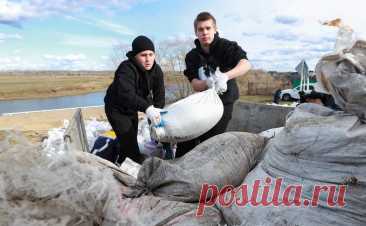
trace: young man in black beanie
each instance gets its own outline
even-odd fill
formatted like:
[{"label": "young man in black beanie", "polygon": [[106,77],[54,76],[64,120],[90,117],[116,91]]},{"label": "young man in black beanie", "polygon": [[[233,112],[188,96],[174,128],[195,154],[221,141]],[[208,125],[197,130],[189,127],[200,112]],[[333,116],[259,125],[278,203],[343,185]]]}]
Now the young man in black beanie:
[{"label": "young man in black beanie", "polygon": [[[214,86],[216,90],[219,94],[224,106],[224,112],[222,117],[218,123],[209,131],[198,138],[190,141],[179,143],[177,147],[176,157],[180,157],[192,149],[198,144],[211,137],[225,132],[228,124],[232,116],[233,106],[234,102],[239,98],[239,91],[235,79],[237,77],[243,75],[249,71],[251,66],[247,59],[246,52],[235,42],[220,38],[217,31],[216,20],[209,12],[200,12],[197,16],[194,22],[194,30],[197,37],[195,41],[196,47],[191,50],[186,56],[185,60],[187,69],[183,72],[190,82],[194,91],[203,91]],[[215,74],[216,79],[210,75]]]},{"label": "young man in black beanie", "polygon": [[114,80],[108,89],[104,99],[105,105],[105,111],[107,118],[116,134],[120,145],[120,151],[114,156],[108,156],[110,161],[120,164],[128,157],[138,163],[143,163],[144,157],[140,154],[137,141],[138,119],[137,111],[145,112],[152,124],[159,124],[161,119],[160,114],[161,109],[165,104],[165,90],[163,77],[163,73],[159,65],[155,61],[155,50],[153,42],[148,38],[144,36],[139,36],[132,41],[132,50],[125,55],[129,58],[121,63],[115,73]]}]

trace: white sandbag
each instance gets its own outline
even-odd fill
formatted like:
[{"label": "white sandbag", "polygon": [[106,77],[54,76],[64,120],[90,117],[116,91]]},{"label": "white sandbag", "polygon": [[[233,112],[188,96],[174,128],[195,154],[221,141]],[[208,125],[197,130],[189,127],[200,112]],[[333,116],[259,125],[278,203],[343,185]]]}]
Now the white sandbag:
[{"label": "white sandbag", "polygon": [[203,134],[212,128],[221,118],[223,114],[223,105],[221,100],[214,89],[209,89],[205,91],[193,94],[163,109],[168,112],[162,115],[162,125],[158,127],[151,127],[151,135],[153,139],[163,142],[180,142],[190,140]]},{"label": "white sandbag", "polygon": [[148,122],[147,117],[144,117],[139,120],[138,127],[138,134],[137,138],[139,149],[141,154],[145,155],[147,157],[158,157],[164,159],[165,157],[165,153],[166,153],[163,147],[162,143],[156,142],[155,140],[151,139],[150,132],[150,127]]},{"label": "white sandbag", "polygon": [[[261,186],[258,197],[262,197],[263,185],[266,178],[271,178],[269,201],[271,200],[275,191],[275,178],[282,178],[283,182],[280,188],[280,202],[285,189],[289,185],[301,185],[302,189],[300,206],[287,206],[281,205],[276,207],[272,205],[266,206],[261,205],[257,206],[250,205],[242,206],[233,205],[229,207],[225,207],[218,205],[223,214],[226,221],[231,225],[235,224],[248,225],[327,225],[331,226],[338,225],[366,225],[366,124],[362,123],[357,116],[339,111],[335,111],[319,105],[306,103],[298,106],[287,121],[283,130],[270,140],[265,149],[266,153],[264,159],[245,179],[243,183],[248,186],[249,195],[253,189],[255,180],[260,180]],[[317,207],[306,206],[305,200],[312,200],[314,187],[323,185],[332,186],[337,188],[335,198],[331,200],[337,203],[333,206],[329,205],[327,192],[322,192]],[[341,185],[347,185],[344,197],[345,206],[340,205],[338,196]],[[243,199],[239,192],[239,200]]]},{"label": "white sandbag", "polygon": [[138,131],[137,140],[140,152],[140,153],[150,156],[151,152],[149,152],[146,150],[145,149],[145,144],[151,142],[150,132],[149,128],[149,124],[147,118],[148,117],[143,117],[138,123]]},{"label": "white sandbag", "polygon": [[204,216],[197,217],[195,214],[198,205],[194,204],[172,201],[165,200],[159,197],[149,196],[141,196],[143,197],[132,199],[126,198],[122,199],[120,210],[125,222],[124,226],[156,226],[160,225],[181,226],[219,226],[223,221],[220,211],[213,207],[206,209]]},{"label": "white sandbag", "polygon": [[182,157],[171,161],[164,160],[157,158],[149,158],[143,163],[138,175],[136,193],[140,192],[150,193],[171,200],[189,202],[196,202],[199,200],[201,189],[203,183],[215,184],[220,188],[228,184],[239,185],[256,162],[255,158],[263,149],[266,139],[258,135],[242,132],[228,132],[213,137],[200,144],[191,151]]}]

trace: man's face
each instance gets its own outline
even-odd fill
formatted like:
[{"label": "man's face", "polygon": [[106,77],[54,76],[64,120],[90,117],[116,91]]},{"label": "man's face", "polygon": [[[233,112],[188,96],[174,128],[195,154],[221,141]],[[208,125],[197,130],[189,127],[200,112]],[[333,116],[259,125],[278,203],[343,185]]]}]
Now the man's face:
[{"label": "man's face", "polygon": [[150,70],[153,66],[155,58],[155,53],[153,51],[149,50],[146,50],[139,53],[135,56],[136,61],[141,65],[142,65],[145,70]]},{"label": "man's face", "polygon": [[216,27],[212,19],[208,19],[210,20],[200,21],[197,23],[196,34],[196,35],[202,47],[203,46],[208,46],[213,42],[215,33],[217,32]]}]

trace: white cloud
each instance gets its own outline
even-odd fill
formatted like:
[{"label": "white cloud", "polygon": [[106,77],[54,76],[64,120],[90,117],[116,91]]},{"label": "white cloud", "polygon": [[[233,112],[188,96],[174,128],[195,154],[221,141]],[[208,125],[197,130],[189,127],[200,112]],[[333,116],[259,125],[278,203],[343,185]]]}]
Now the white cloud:
[{"label": "white cloud", "polygon": [[[170,31],[168,26],[164,27],[164,23],[160,24],[158,29],[146,27],[146,32],[161,38],[154,43],[158,44],[161,39],[173,48],[176,41],[180,42],[186,40],[181,37],[189,37],[193,35],[191,26],[194,18],[186,18],[186,16],[199,8],[210,11],[216,17],[221,36],[238,42],[247,52],[249,58],[256,68],[262,68],[266,70],[278,70],[282,71],[293,70],[299,61],[304,58],[312,70],[319,58],[333,49],[337,31],[335,28],[321,26],[319,21],[340,17],[356,31],[358,36],[366,37],[366,28],[364,24],[364,10],[366,2],[362,0],[352,0],[345,3],[344,0],[324,0],[320,1],[310,0],[258,0],[254,1],[244,0],[231,0],[227,1],[219,0],[206,0],[201,3],[189,0],[189,4],[193,4],[189,12],[183,9],[181,14],[177,13],[170,19],[174,22],[184,18],[184,22],[177,22],[172,30],[176,32],[185,31],[184,35],[168,37]],[[130,48],[130,36],[136,35],[135,28],[126,27],[123,21],[108,21],[109,19],[100,20],[90,17],[90,10],[88,19],[83,12],[89,9],[105,12],[127,9],[140,3],[150,2],[147,0],[113,0],[109,1],[89,0],[78,1],[74,0],[56,0],[52,1],[40,0],[0,0],[0,23],[20,27],[23,21],[32,18],[44,17],[50,15],[62,15],[102,31],[113,31],[118,38],[122,35],[129,36],[124,40],[117,40],[111,37],[95,36],[91,37],[72,34],[60,34],[61,43],[75,47],[75,51],[79,51],[76,47],[87,47],[92,51],[96,48],[113,48],[128,40],[126,46]],[[73,61],[73,68],[81,68],[104,67],[98,62],[93,62],[88,59],[81,59],[77,62]],[[0,43],[6,40],[20,40],[21,36],[0,34]],[[46,63],[33,63],[38,66],[49,68],[49,63],[45,57]],[[151,21],[142,21],[144,25],[160,20],[156,18],[151,18]],[[67,62],[61,57],[53,56],[53,60]],[[153,32],[158,31],[168,35],[164,37]],[[140,21],[136,19],[136,27],[142,26]],[[103,59],[98,59],[104,64]],[[164,10],[172,10],[165,7]],[[52,57],[48,56],[50,62]],[[61,63],[56,67],[61,67]],[[181,27],[183,23],[185,27]]]},{"label": "white cloud", "polygon": [[292,70],[303,57],[308,62],[310,69],[313,69],[318,59],[323,55],[333,50],[336,38],[337,29],[329,27],[323,26],[318,22],[339,17],[354,28],[358,36],[366,38],[366,28],[364,25],[364,9],[366,5],[365,1],[357,0],[346,2],[342,0],[324,0],[320,1],[310,0],[295,1],[291,0],[259,0],[253,1],[231,0],[229,4],[227,1],[212,1],[212,14],[216,17],[221,36],[238,42],[247,52],[249,58],[253,63],[255,67],[270,70],[278,70],[283,71]]},{"label": "white cloud", "polygon": [[275,22],[280,24],[291,25],[299,24],[302,21],[298,18],[293,16],[279,15],[274,18],[274,20]]},{"label": "white cloud", "polygon": [[[52,14],[58,14],[69,15],[78,12],[84,11],[93,8],[99,10],[103,10],[107,12],[112,10],[121,9],[125,10],[139,3],[150,2],[146,0],[113,0],[109,1],[89,0],[85,0],[81,1],[77,0],[55,0],[51,1],[47,0],[32,0],[24,1],[26,0],[18,1],[4,0],[0,0],[0,23],[20,28],[22,26],[22,22],[27,19],[45,16]],[[122,29],[117,27],[116,27],[113,29]]]},{"label": "white cloud", "polygon": [[63,56],[59,56],[50,54],[45,54],[43,57],[48,60],[65,61],[69,61],[73,62],[74,61],[79,61],[87,59],[85,58],[87,57],[83,54],[79,54],[81,53],[77,54],[71,54]]},{"label": "white cloud", "polygon": [[177,34],[179,35],[170,36],[160,42],[161,45],[162,43],[165,47],[172,48],[182,46],[192,47],[195,45],[193,44],[195,37],[193,36],[188,36],[184,34]]},{"label": "white cloud", "polygon": [[21,61],[21,58],[18,56],[14,56],[12,57],[0,58],[0,64],[11,64],[16,63]]},{"label": "white cloud", "polygon": [[135,32],[131,30],[127,27],[122,25],[113,23],[108,21],[102,20],[96,20],[96,26],[98,26],[100,28],[107,29],[114,32],[121,34],[127,35],[131,35],[132,36],[136,34]]},{"label": "white cloud", "polygon": [[69,15],[64,18],[71,20],[74,20],[78,22],[86,24],[90,26],[98,27],[100,29],[115,32],[115,33],[129,36],[133,36],[137,33],[126,26],[119,24],[114,23],[109,21],[103,20],[96,20],[92,18],[83,18]]},{"label": "white cloud", "polygon": [[35,12],[34,11],[32,7],[25,3],[17,2],[13,2],[6,0],[0,0],[0,23],[16,27],[21,27],[21,22],[26,19],[33,17]]},{"label": "white cloud", "polygon": [[62,44],[67,45],[81,47],[102,48],[111,48],[119,42],[120,41],[114,38],[106,37],[85,36],[70,34],[63,34],[63,39],[61,42]]},{"label": "white cloud", "polygon": [[21,35],[17,34],[10,34],[0,33],[0,42],[3,42],[7,40],[20,40],[24,38]]},{"label": "white cloud", "polygon": [[78,54],[59,55],[47,54],[43,55],[41,59],[29,59],[18,56],[17,55],[5,57],[0,57],[0,70],[4,71],[19,70],[111,70],[111,67],[106,64],[105,62],[101,62],[89,59],[83,54],[77,53]]},{"label": "white cloud", "polygon": [[271,33],[266,35],[267,38],[270,38],[276,40],[290,41],[295,41],[299,39],[299,36],[297,34],[290,32],[286,30],[280,30],[277,32]]},{"label": "white cloud", "polygon": [[6,57],[0,57],[0,70],[11,70],[18,69],[22,64],[22,58],[18,56],[10,56]]},{"label": "white cloud", "polygon": [[43,57],[45,64],[49,69],[56,70],[77,70],[85,67],[86,63],[87,65],[86,57],[84,54],[78,53],[79,54],[75,54],[61,55],[63,56],[57,55],[47,54],[43,55]]},{"label": "white cloud", "polygon": [[22,52],[22,50],[20,49],[14,49],[12,53],[14,54],[18,54]]}]

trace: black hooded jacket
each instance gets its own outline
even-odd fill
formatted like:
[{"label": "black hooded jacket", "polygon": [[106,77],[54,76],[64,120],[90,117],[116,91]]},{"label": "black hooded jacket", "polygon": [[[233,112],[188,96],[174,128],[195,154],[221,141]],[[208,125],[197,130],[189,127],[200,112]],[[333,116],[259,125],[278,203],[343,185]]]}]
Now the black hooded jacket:
[{"label": "black hooded jacket", "polygon": [[151,70],[147,71],[139,64],[135,60],[131,52],[127,54],[128,59],[121,63],[115,73],[114,80],[107,90],[104,100],[106,107],[117,108],[122,113],[128,115],[135,115],[138,111],[145,112],[147,108],[151,105],[159,108],[163,108],[165,104],[165,91],[163,73],[159,65],[155,63],[154,64]]},{"label": "black hooded jacket", "polygon": [[[237,65],[239,61],[243,59],[247,59],[246,52],[235,42],[219,37],[218,33],[216,33],[213,41],[210,46],[209,53],[205,53],[201,47],[198,39],[195,40],[196,47],[189,52],[186,56],[185,60],[186,64],[186,69],[184,72],[185,76],[189,79],[190,83],[194,78],[199,79],[198,72],[199,68],[203,66],[206,76],[209,76],[210,72],[215,72],[218,66],[220,71],[224,73],[232,69]],[[239,90],[235,79],[230,79],[227,84],[228,88],[226,92],[220,96],[223,104],[230,104],[239,98]]]}]

